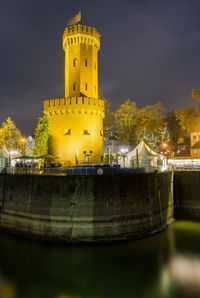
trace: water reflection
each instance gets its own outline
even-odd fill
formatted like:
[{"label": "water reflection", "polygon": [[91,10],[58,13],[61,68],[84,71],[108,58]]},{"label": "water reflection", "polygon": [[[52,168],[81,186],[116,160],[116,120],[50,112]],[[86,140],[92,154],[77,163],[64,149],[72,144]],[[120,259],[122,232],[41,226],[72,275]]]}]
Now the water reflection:
[{"label": "water reflection", "polygon": [[200,224],[182,223],[177,222],[166,231],[152,237],[137,241],[118,245],[99,246],[85,247],[87,246],[76,247],[52,245],[20,239],[6,235],[0,235],[0,298],[102,298],[134,298],[163,298],[180,298],[193,298],[200,297]]}]

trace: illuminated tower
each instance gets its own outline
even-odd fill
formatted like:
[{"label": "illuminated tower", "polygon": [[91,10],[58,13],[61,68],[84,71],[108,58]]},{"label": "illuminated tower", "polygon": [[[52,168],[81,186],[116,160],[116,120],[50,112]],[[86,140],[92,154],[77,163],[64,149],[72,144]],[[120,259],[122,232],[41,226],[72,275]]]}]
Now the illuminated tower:
[{"label": "illuminated tower", "polygon": [[98,51],[100,47],[100,35],[96,29],[87,26],[79,25],[66,28],[63,35],[63,48],[65,52],[65,98],[44,100],[44,112],[47,116],[49,122],[50,132],[49,153],[55,156],[59,160],[67,165],[74,165],[78,161],[79,165],[87,162],[88,154],[91,163],[100,163],[103,159],[103,128],[104,106],[104,101],[98,98]]}]

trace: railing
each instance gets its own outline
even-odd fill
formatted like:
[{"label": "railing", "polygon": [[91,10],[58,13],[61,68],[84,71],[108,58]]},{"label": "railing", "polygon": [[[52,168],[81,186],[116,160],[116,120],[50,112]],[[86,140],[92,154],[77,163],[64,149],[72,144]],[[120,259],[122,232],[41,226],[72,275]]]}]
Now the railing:
[{"label": "railing", "polygon": [[[145,173],[160,172],[162,168],[156,167],[124,168],[119,167],[121,166],[98,165],[95,165],[93,166],[79,166],[72,168],[54,168],[46,167],[48,168],[20,167],[10,167],[0,168],[0,173],[7,174],[17,174],[22,175],[20,174],[42,175],[58,175],[62,176],[69,175],[80,175],[84,176],[91,175],[105,175],[128,174]],[[197,170],[193,168],[187,169],[183,168],[176,168],[166,167],[168,168],[164,170]],[[196,169],[200,171],[200,168]]]},{"label": "railing", "polygon": [[8,174],[23,174],[48,175],[66,175],[66,169],[60,168],[41,168],[17,167],[5,167],[5,168],[0,169],[1,173]]},{"label": "railing", "polygon": [[180,166],[172,166],[172,169],[175,171],[200,171],[200,166],[182,166],[178,165]]}]

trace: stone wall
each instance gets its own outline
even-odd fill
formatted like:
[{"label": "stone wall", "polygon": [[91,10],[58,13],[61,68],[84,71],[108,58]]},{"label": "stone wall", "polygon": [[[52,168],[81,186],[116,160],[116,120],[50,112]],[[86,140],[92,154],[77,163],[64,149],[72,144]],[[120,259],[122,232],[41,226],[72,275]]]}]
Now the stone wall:
[{"label": "stone wall", "polygon": [[140,238],[162,230],[173,221],[173,174],[169,172],[163,173],[106,176],[66,176],[22,175],[0,175],[0,228],[3,230],[29,237],[44,240],[78,243],[97,243],[110,242]]},{"label": "stone wall", "polygon": [[198,171],[178,171],[174,173],[174,192],[175,214],[175,218],[178,219],[195,219],[199,220],[200,218],[200,172]]}]

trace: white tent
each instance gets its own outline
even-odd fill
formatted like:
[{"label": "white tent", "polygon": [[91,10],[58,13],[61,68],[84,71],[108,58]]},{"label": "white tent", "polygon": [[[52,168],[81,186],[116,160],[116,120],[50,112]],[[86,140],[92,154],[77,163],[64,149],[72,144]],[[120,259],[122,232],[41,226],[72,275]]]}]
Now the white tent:
[{"label": "white tent", "polygon": [[146,145],[144,141],[141,141],[137,146],[137,147],[128,153],[127,152],[126,157],[121,157],[118,163],[122,165],[120,166],[131,167],[143,167],[148,168],[152,167],[159,168],[166,167],[166,157],[163,155],[158,153],[153,150],[147,145]]}]

